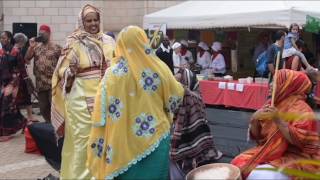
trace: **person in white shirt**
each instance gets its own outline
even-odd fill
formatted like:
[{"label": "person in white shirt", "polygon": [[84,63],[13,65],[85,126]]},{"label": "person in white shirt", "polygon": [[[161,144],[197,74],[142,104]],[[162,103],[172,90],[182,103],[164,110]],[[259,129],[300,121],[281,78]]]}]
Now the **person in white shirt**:
[{"label": "person in white shirt", "polygon": [[216,41],[216,43],[215,41],[211,47],[213,51],[212,58],[211,56],[212,61],[210,67],[212,73],[216,76],[224,76],[226,72],[226,66],[225,62],[224,57],[220,52],[222,48],[221,43]]},{"label": "person in white shirt", "polygon": [[187,49],[188,47],[188,42],[186,40],[182,40],[180,41],[181,47],[181,65],[182,65],[187,68],[189,69],[190,67],[194,62],[193,56],[191,52]]},{"label": "person in white shirt", "polygon": [[179,70],[182,66],[181,65],[181,53],[180,55],[181,48],[181,44],[177,42],[175,42],[172,46],[173,51],[172,56],[173,65],[174,69],[174,74],[177,74]]},{"label": "person in white shirt", "polygon": [[201,66],[201,70],[200,72],[201,74],[205,74],[209,68],[209,67],[211,63],[211,54],[208,52],[209,48],[207,44],[203,42],[200,42],[198,45],[197,60],[197,64]]}]

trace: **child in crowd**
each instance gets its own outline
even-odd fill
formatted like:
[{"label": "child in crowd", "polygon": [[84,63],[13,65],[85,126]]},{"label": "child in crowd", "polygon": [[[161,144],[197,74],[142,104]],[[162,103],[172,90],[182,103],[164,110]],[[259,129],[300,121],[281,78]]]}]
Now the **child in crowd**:
[{"label": "child in crowd", "polygon": [[299,56],[303,64],[305,65],[306,69],[308,69],[312,68],[310,64],[308,63],[306,58],[303,53],[300,52],[297,47],[296,42],[299,38],[299,25],[295,23],[294,23],[290,25],[289,32],[285,37],[284,43],[284,47],[283,54],[282,58],[286,58],[295,55]]}]

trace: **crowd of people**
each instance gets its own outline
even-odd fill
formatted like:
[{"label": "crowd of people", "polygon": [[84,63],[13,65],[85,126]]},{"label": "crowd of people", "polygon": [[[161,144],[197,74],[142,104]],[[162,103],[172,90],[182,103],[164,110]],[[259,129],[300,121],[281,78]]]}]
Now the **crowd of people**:
[{"label": "crowd of people", "polygon": [[314,68],[316,65],[314,56],[309,50],[306,43],[301,39],[299,25],[293,22],[289,28],[288,35],[285,31],[280,30],[274,33],[273,38],[275,43],[270,43],[270,34],[263,32],[259,35],[259,42],[253,50],[252,54],[252,59],[255,64],[261,59],[265,57],[268,65],[267,68],[268,68],[265,72],[260,74],[255,71],[255,76],[259,76],[268,77],[269,73],[274,74],[274,58],[278,52],[281,52],[280,62],[279,65],[280,69],[284,68],[285,69],[289,69],[299,71],[303,71]]},{"label": "crowd of people", "polygon": [[[36,43],[35,38],[29,39],[29,47],[27,50],[26,45],[28,38],[22,33],[16,33],[13,37],[11,32],[5,30],[1,35],[1,42],[2,46],[1,53],[1,110],[1,142],[10,139],[10,135],[15,133],[27,125],[38,120],[33,117],[31,98],[32,95],[37,96],[39,102],[41,113],[44,118],[47,122],[50,122],[51,90],[51,78],[60,54],[60,46],[51,43],[50,38],[50,28],[45,25],[41,25],[39,35],[43,38]],[[26,70],[26,65],[29,64],[32,57],[34,60],[34,74],[36,85],[35,88]],[[23,117],[20,111],[21,108],[26,108],[27,112],[27,118]]]},{"label": "crowd of people", "polygon": [[[301,52],[306,46],[303,41],[299,38],[299,26],[295,23],[290,26],[288,34],[281,30],[277,31],[274,36],[275,42],[268,46],[267,36],[263,33],[261,44],[258,45],[254,54],[254,58],[258,58],[258,53],[266,53],[266,62],[271,83],[275,88],[274,106],[271,103],[271,99],[268,99],[264,106],[253,114],[249,126],[249,137],[256,142],[257,146],[247,150],[233,159],[231,163],[240,168],[243,178],[248,179],[291,179],[291,177],[282,172],[274,172],[266,170],[259,170],[259,168],[289,168],[315,174],[319,172],[320,167],[313,165],[304,165],[295,163],[295,160],[304,159],[320,160],[320,146],[319,131],[315,114],[310,106],[312,104],[306,101],[308,96],[313,93],[315,83],[319,81],[319,76],[318,69],[311,66],[302,52]],[[275,76],[277,58],[279,58],[279,68],[277,76]],[[271,90],[269,95],[271,96]]]},{"label": "crowd of people", "polygon": [[[198,88],[197,73],[219,76],[225,76],[226,68],[221,42],[214,42],[210,48],[205,42],[198,42],[196,60],[188,48],[188,41],[174,42],[171,47],[169,37],[164,36],[158,49],[154,51],[144,30],[136,26],[130,26],[123,28],[116,38],[112,33],[103,34],[101,27],[100,11],[92,5],[85,5],[79,13],[78,26],[66,39],[66,45],[62,48],[51,41],[51,28],[41,24],[38,37],[30,39],[27,47],[28,38],[22,33],[11,34],[8,30],[1,33],[0,66],[0,141],[6,141],[21,129],[28,128],[40,150],[50,165],[60,172],[61,179],[162,179],[173,179],[183,179],[186,174],[196,167],[206,164],[214,163],[224,155],[216,147],[207,122],[204,105]],[[240,154],[230,162],[241,169],[243,178],[252,179],[289,179],[289,176],[279,172],[270,172],[255,170],[261,167],[280,167],[296,159],[320,159],[319,136],[314,112],[306,102],[306,96],[312,88],[312,83],[320,79],[318,71],[310,65],[301,51],[305,46],[297,34],[297,24],[290,27],[288,35],[282,30],[275,33],[275,43],[269,46],[264,43],[255,51],[253,59],[257,58],[262,52],[266,50],[268,68],[271,74],[275,73],[276,52],[283,52],[285,60],[281,60],[281,65],[284,69],[277,71],[274,107],[269,99],[262,108],[253,114],[249,127],[250,137],[257,142],[257,146]],[[39,102],[40,111],[45,121],[40,123],[33,117],[31,96],[36,96]],[[303,165],[291,164],[290,167],[312,173],[320,172],[320,168],[314,165]],[[33,59],[34,66],[35,86],[34,88],[25,67]],[[27,108],[27,119],[20,113],[21,108]]]},{"label": "crowd of people", "polygon": [[196,59],[195,61],[193,55],[188,48],[189,44],[186,40],[182,40],[179,42],[174,42],[172,46],[170,46],[170,41],[168,37],[164,36],[159,48],[157,49],[156,53],[158,57],[168,65],[174,74],[178,73],[179,69],[184,68],[192,70],[194,73],[199,74],[211,75],[220,76],[224,76],[226,72],[226,65],[224,57],[222,53],[222,43],[217,41],[212,43],[211,50],[205,42],[198,42],[197,49]]},{"label": "crowd of people", "polygon": [[[30,106],[31,100],[30,96],[26,92],[26,85],[24,79],[26,76],[26,71],[24,67],[23,54],[22,56],[21,48],[26,42],[25,36],[21,34],[16,34],[14,37],[17,43],[13,43],[13,37],[11,32],[6,31],[1,34],[1,39],[2,49],[0,50],[1,62],[1,77],[0,81],[1,89],[1,102],[0,106],[1,110],[1,123],[0,140],[4,141],[9,139],[11,134],[15,133],[25,126],[28,120],[24,118],[19,110],[23,106]],[[32,118],[30,114],[29,118]]]}]

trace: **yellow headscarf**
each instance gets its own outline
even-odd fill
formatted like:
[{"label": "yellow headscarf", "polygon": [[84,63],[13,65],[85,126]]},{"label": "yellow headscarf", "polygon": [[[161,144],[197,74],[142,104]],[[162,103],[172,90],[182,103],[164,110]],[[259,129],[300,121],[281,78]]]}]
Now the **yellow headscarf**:
[{"label": "yellow headscarf", "polygon": [[[78,19],[77,29],[70,35],[66,39],[66,44],[63,49],[54,73],[52,79],[52,96],[51,117],[51,121],[54,128],[55,132],[58,137],[62,137],[64,134],[65,112],[64,105],[64,94],[68,72],[70,72],[70,67],[65,65],[66,64],[72,65],[75,63],[71,62],[66,63],[67,59],[67,55],[71,52],[74,44],[79,41],[84,44],[90,49],[92,54],[99,56],[103,56],[103,44],[109,44],[114,45],[114,40],[110,37],[103,34],[102,29],[102,25],[100,25],[100,31],[96,34],[91,34],[85,31],[84,27],[83,20],[88,13],[95,12],[101,17],[100,11],[95,7],[87,3],[82,9],[79,14]],[[109,62],[109,59],[104,59],[108,62]],[[101,21],[100,19],[100,24],[104,24]]]},{"label": "yellow headscarf", "polygon": [[154,151],[158,146],[161,140],[167,137],[169,133],[174,111],[182,100],[184,92],[182,85],[175,80],[170,70],[150,49],[149,42],[145,33],[141,28],[134,26],[130,26],[123,29],[120,33],[117,40],[115,53],[117,58],[113,60],[113,65],[108,69],[100,85],[95,101],[93,116],[93,127],[90,134],[87,165],[94,177],[100,179],[106,178],[111,179],[124,172]]}]

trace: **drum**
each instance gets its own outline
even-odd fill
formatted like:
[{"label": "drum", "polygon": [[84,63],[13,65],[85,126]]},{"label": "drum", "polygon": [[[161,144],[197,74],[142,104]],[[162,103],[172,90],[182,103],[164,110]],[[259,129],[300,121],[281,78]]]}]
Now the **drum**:
[{"label": "drum", "polygon": [[213,163],[215,164],[210,164],[204,165],[194,169],[187,174],[186,179],[187,180],[197,180],[210,179],[229,180],[241,180],[241,173],[239,168],[231,164],[223,163]]}]

